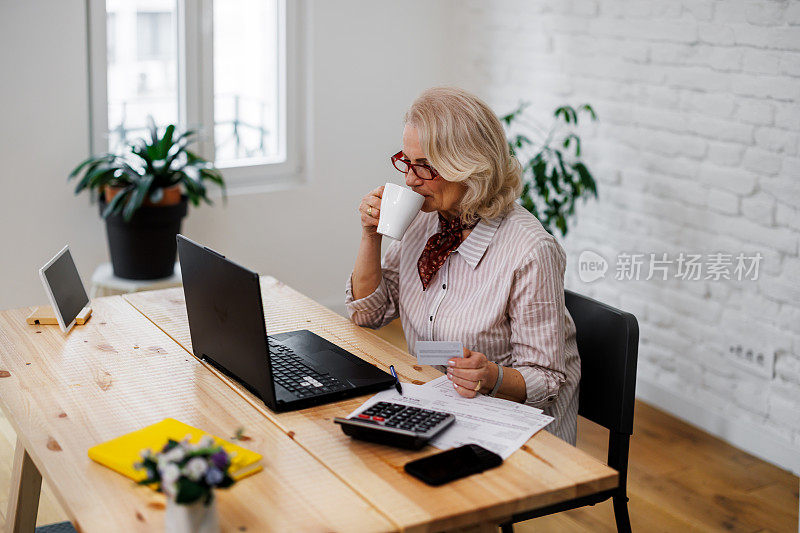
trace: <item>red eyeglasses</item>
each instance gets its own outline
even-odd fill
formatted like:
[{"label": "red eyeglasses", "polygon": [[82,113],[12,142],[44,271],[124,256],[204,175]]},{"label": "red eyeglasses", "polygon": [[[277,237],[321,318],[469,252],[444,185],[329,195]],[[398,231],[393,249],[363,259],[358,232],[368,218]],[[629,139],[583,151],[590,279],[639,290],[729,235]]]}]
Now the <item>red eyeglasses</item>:
[{"label": "red eyeglasses", "polygon": [[399,171],[406,175],[410,168],[413,171],[414,175],[423,180],[431,180],[436,178],[440,174],[433,168],[426,164],[413,164],[405,156],[401,150],[391,157],[392,165]]}]

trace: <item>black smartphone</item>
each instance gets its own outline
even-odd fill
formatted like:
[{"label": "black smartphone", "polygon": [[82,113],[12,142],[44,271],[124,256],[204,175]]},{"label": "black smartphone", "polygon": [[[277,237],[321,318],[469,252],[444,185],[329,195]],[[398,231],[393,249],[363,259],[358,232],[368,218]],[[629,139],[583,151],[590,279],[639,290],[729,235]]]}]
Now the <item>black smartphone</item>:
[{"label": "black smartphone", "polygon": [[500,456],[476,444],[468,444],[410,462],[403,466],[406,472],[432,486],[438,486],[460,478],[484,471],[501,465],[503,461]]}]

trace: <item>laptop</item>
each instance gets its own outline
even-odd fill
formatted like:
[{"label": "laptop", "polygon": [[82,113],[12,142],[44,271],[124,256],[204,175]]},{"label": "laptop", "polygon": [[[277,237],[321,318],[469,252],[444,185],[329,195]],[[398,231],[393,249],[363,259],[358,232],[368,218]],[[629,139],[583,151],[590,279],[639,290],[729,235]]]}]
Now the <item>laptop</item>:
[{"label": "laptop", "polygon": [[259,275],[227,259],[222,255],[179,234],[177,244],[193,352],[195,356],[209,363],[253,392],[273,411],[290,411],[379,391],[393,386],[395,381],[392,376],[306,329],[268,336],[261,295]]}]

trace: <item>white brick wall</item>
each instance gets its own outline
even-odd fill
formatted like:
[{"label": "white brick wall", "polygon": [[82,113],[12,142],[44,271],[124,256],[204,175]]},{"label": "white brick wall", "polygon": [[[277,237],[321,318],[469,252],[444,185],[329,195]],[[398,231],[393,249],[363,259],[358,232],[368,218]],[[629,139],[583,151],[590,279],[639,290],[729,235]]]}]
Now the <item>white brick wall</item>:
[{"label": "white brick wall", "polygon": [[[510,111],[520,100],[530,101],[534,117],[544,122],[558,103],[592,103],[601,121],[581,130],[589,164],[599,183],[600,200],[579,206],[577,221],[564,243],[569,256],[567,286],[635,313],[640,323],[639,391],[648,399],[784,467],[800,471],[800,160],[800,1],[625,0],[463,1],[453,5],[453,70],[455,82],[485,97],[498,112]],[[613,268],[619,252],[662,253],[762,253],[758,280],[684,281],[616,281]],[[731,363],[727,350],[731,344],[777,353],[774,377],[759,377]],[[589,284],[579,281],[576,258],[583,249],[596,250],[611,263],[606,279]]]}]

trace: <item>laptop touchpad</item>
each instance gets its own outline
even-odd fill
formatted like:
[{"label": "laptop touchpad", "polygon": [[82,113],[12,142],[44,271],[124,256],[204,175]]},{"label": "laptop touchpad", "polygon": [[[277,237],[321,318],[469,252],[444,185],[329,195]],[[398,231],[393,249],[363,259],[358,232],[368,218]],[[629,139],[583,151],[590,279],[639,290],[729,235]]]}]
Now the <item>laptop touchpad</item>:
[{"label": "laptop touchpad", "polygon": [[318,368],[324,368],[328,370],[330,374],[347,379],[354,384],[358,384],[361,378],[373,381],[375,376],[371,371],[371,367],[367,365],[361,365],[349,360],[333,350],[322,350],[312,354],[310,358],[317,363]]}]

